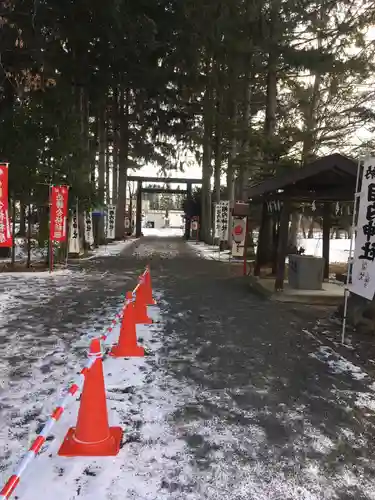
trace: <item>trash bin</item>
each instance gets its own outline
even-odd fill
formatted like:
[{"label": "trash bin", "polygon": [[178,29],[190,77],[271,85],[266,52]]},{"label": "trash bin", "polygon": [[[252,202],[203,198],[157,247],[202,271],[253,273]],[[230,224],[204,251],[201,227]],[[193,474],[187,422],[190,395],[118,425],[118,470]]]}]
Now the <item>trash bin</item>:
[{"label": "trash bin", "polygon": [[305,255],[293,255],[289,255],[288,281],[290,287],[294,289],[311,290],[321,290],[323,282],[325,259],[321,257],[317,257]]}]

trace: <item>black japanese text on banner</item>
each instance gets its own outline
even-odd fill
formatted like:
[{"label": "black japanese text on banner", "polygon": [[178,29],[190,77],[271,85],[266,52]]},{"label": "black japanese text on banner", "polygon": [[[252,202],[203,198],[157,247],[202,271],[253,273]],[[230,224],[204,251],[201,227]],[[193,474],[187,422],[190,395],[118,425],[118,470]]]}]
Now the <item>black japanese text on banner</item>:
[{"label": "black japanese text on banner", "polygon": [[106,223],[107,229],[107,235],[107,239],[114,240],[115,238],[115,225],[116,209],[116,205],[108,205],[107,208],[107,225]]},{"label": "black japanese text on banner", "polygon": [[375,289],[375,157],[367,157],[364,162],[357,226],[353,264],[352,273],[352,282],[350,291],[369,300],[373,300]]},{"label": "black japanese text on banner", "polygon": [[84,213],[84,228],[85,240],[87,244],[92,245],[94,242],[93,232],[93,228],[92,211],[88,211]]},{"label": "black japanese text on banner", "polygon": [[215,237],[220,239],[222,241],[228,241],[228,232],[229,210],[229,201],[222,201],[216,205],[215,210]]},{"label": "black japanese text on banner", "polygon": [[79,254],[80,250],[79,234],[78,213],[78,208],[74,211],[70,224],[70,228],[69,249],[69,253]]}]

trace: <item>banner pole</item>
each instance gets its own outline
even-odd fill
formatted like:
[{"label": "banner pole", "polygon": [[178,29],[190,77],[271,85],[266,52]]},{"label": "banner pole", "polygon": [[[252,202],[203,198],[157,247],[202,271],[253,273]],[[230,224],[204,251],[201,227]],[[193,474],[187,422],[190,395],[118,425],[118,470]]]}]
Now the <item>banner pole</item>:
[{"label": "banner pole", "polygon": [[249,227],[248,221],[248,217],[246,216],[245,235],[244,246],[243,265],[243,275],[246,276],[247,274],[247,251],[248,233],[248,225]]},{"label": "banner pole", "polygon": [[347,313],[349,293],[349,276],[353,269],[352,255],[353,249],[353,234],[355,238],[356,215],[357,199],[361,193],[358,193],[359,181],[360,174],[361,158],[358,160],[357,171],[356,184],[355,188],[353,208],[352,221],[352,226],[351,224],[352,231],[350,245],[346,281],[344,295],[344,305],[343,318],[342,329],[341,342],[343,346],[345,342],[345,337],[347,317]]},{"label": "banner pole", "polygon": [[49,187],[49,204],[50,208],[49,212],[50,226],[49,236],[50,250],[50,263],[49,261],[50,267],[49,265],[51,274],[53,270],[53,245],[52,230],[53,228],[51,227],[52,223],[51,213],[52,211],[52,191],[53,185],[52,185],[50,186]]},{"label": "banner pole", "polygon": [[[65,221],[66,233],[66,240],[65,265],[67,268],[68,264],[69,246],[70,228],[69,220],[69,216],[67,216]],[[67,209],[67,214],[69,214],[69,212]]]}]

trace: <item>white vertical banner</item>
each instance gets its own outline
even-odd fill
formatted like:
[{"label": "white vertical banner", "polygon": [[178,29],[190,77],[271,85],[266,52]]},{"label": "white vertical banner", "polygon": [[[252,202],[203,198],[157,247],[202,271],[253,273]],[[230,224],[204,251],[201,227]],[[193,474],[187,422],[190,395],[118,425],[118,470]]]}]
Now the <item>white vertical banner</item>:
[{"label": "white vertical banner", "polygon": [[89,212],[84,212],[84,234],[86,243],[90,245],[94,244],[93,229],[92,211],[87,211]]},{"label": "white vertical banner", "polygon": [[362,178],[361,190],[359,198],[359,206],[356,230],[355,246],[352,273],[352,283],[349,289],[353,293],[361,296],[369,300],[373,300],[375,289],[375,157],[367,157],[364,162]]},{"label": "white vertical banner", "polygon": [[220,230],[221,210],[221,205],[218,203],[216,203],[215,206],[214,216],[215,226],[214,238],[219,238],[220,236]]},{"label": "white vertical banner", "polygon": [[244,253],[246,234],[246,217],[234,216],[232,222],[232,257],[243,257]]},{"label": "white vertical banner", "polygon": [[115,227],[116,209],[116,205],[107,205],[107,212],[106,235],[107,239],[112,240],[116,239],[115,238]]},{"label": "white vertical banner", "polygon": [[228,234],[229,212],[229,201],[222,201],[216,205],[215,216],[215,237],[220,239],[220,241],[228,241]]},{"label": "white vertical banner", "polygon": [[78,205],[72,216],[70,223],[70,228],[69,249],[69,253],[79,254],[80,251],[79,236],[78,211]]}]

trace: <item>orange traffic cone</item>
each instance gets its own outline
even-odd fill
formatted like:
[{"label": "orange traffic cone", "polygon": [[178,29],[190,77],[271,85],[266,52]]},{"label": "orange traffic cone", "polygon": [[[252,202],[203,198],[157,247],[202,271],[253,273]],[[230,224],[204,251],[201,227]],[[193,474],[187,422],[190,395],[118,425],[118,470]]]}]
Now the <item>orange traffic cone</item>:
[{"label": "orange traffic cone", "polygon": [[122,438],[123,432],[120,427],[109,427],[108,420],[105,389],[103,372],[101,348],[99,339],[93,339],[91,343],[89,355],[96,358],[93,365],[87,372],[83,388],[76,428],[70,428],[58,452],[58,456],[67,456],[71,457],[80,456],[114,456],[118,454]]},{"label": "orange traffic cone", "polygon": [[147,312],[147,307],[145,299],[145,280],[143,275],[139,279],[139,283],[136,289],[135,296],[134,308],[135,312],[135,324],[151,324],[153,320],[149,318]]},{"label": "orange traffic cone", "polygon": [[145,282],[145,293],[144,291],[145,297],[146,305],[155,305],[156,303],[157,302],[153,299],[152,292],[152,288],[151,277],[150,268],[148,265],[144,274]]},{"label": "orange traffic cone", "polygon": [[144,356],[144,348],[137,345],[136,327],[134,310],[132,292],[127,292],[126,297],[126,301],[118,343],[111,349],[110,355],[116,357],[140,357]]}]

